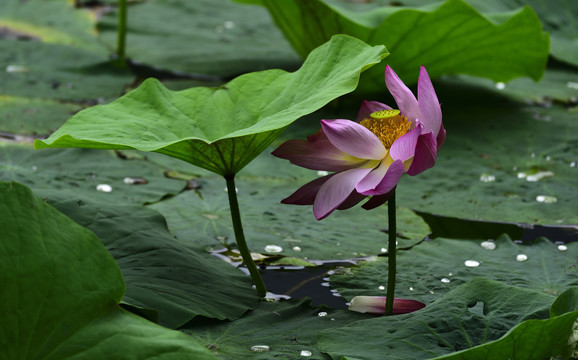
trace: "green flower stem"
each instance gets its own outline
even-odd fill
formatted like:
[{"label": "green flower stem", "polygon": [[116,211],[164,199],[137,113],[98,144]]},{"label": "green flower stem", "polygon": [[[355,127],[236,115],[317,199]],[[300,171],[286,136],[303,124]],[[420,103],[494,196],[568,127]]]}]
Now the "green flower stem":
[{"label": "green flower stem", "polygon": [[388,231],[389,235],[388,246],[388,276],[386,296],[386,300],[385,315],[392,315],[395,289],[396,273],[396,232],[397,234],[396,225],[396,212],[395,187],[392,195],[388,201],[388,217],[389,227]]},{"label": "green flower stem", "polygon": [[260,273],[251,256],[250,251],[247,246],[243,230],[240,212],[238,202],[235,183],[234,179],[234,175],[226,176],[225,177],[232,220],[237,245],[244,262],[248,269],[258,292],[258,296],[262,298],[266,297],[266,288]]},{"label": "green flower stem", "polygon": [[125,55],[126,39],[127,17],[127,0],[118,0],[118,18],[117,41],[117,47],[116,52],[117,58],[121,63],[124,62]]}]

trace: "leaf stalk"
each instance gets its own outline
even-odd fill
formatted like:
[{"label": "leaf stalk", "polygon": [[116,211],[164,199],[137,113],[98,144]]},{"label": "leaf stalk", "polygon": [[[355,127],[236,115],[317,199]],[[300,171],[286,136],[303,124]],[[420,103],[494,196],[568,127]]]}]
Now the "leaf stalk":
[{"label": "leaf stalk", "polygon": [[233,226],[237,245],[243,259],[244,263],[247,267],[257,290],[258,296],[263,299],[266,295],[266,288],[259,271],[251,256],[251,254],[246,243],[241,218],[238,202],[234,176],[234,174],[225,177],[227,188],[230,209]]}]

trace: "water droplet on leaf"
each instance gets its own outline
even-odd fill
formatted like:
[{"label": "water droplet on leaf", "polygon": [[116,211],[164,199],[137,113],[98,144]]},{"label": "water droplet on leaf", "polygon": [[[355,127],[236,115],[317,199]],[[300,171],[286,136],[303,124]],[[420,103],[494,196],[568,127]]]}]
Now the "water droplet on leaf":
[{"label": "water droplet on leaf", "polygon": [[378,287],[378,289],[383,291],[384,289],[385,291],[385,287],[382,285]]},{"label": "water droplet on leaf", "polygon": [[130,185],[138,185],[147,184],[148,182],[147,180],[143,178],[139,178],[125,177],[123,180],[124,183]]},{"label": "water droplet on leaf", "polygon": [[521,262],[526,261],[528,259],[527,255],[523,254],[518,254],[516,257],[516,261]]},{"label": "water droplet on leaf", "polygon": [[311,356],[313,354],[309,351],[307,350],[303,350],[300,352],[300,356],[307,357]]},{"label": "water droplet on leaf", "polygon": [[273,253],[278,253],[283,251],[283,249],[281,246],[275,245],[268,245],[264,248],[266,252]]},{"label": "water droplet on leaf", "polygon": [[297,252],[301,252],[303,250],[298,246],[294,246],[292,249]]},{"label": "water droplet on leaf", "polygon": [[477,261],[473,260],[466,260],[464,263],[466,267],[477,267],[481,264]]},{"label": "water droplet on leaf", "polygon": [[480,244],[483,248],[488,250],[492,250],[496,249],[496,244],[494,242],[490,241],[485,241]]},{"label": "water droplet on leaf", "polygon": [[541,203],[553,203],[557,202],[557,198],[552,196],[542,195],[538,195],[535,200]]},{"label": "water droplet on leaf", "polygon": [[494,182],[495,180],[495,176],[493,175],[486,174],[482,174],[480,177],[480,181],[485,182]]},{"label": "water droplet on leaf", "polygon": [[497,82],[495,85],[496,89],[501,90],[505,89],[505,83],[501,82]]},{"label": "water droplet on leaf", "polygon": [[326,312],[320,312],[316,315],[319,317],[323,317],[328,315],[328,313]]},{"label": "water droplet on leaf", "polygon": [[317,175],[321,177],[325,176],[329,174],[327,171],[317,171]]},{"label": "water droplet on leaf", "polygon": [[567,251],[568,249],[569,248],[565,245],[559,245],[558,248],[559,251]]},{"label": "water droplet on leaf", "polygon": [[251,346],[250,350],[254,352],[266,352],[270,351],[271,348],[267,345],[253,345],[255,346]]},{"label": "water droplet on leaf", "polygon": [[450,281],[450,279],[446,278],[442,278],[440,281],[444,283],[449,283]]},{"label": "water droplet on leaf", "polygon": [[112,186],[111,186],[107,184],[98,184],[96,188],[97,191],[105,192],[108,193],[112,191]]}]

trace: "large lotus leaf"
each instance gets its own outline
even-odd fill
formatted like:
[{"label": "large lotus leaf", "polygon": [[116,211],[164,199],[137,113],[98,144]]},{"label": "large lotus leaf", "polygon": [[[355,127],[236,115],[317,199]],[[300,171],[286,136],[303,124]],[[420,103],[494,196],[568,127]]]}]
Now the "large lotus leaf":
[{"label": "large lotus leaf", "polygon": [[[30,187],[35,191],[42,190],[66,190],[105,202],[128,203],[141,203],[155,202],[168,195],[179,193],[185,186],[185,182],[165,177],[162,169],[155,165],[143,160],[124,160],[120,158],[112,151],[100,151],[88,149],[66,149],[35,151],[30,144],[12,144],[2,143],[0,147],[0,181],[18,181]],[[99,186],[110,186],[109,192],[98,191]]]},{"label": "large lotus leaf", "polygon": [[[410,314],[359,321],[345,327],[323,331],[319,334],[319,348],[322,352],[329,353],[333,359],[339,359],[343,356],[348,359],[424,359],[428,358],[475,359],[541,359],[564,354],[568,351],[568,340],[572,332],[572,325],[578,317],[578,311],[546,320],[549,306],[553,300],[551,296],[531,290],[506,285],[483,278],[477,278],[455,289],[422,310]],[[444,356],[463,350],[467,350],[448,357]]]},{"label": "large lotus leaf", "polygon": [[126,290],[123,302],[136,306],[157,309],[159,314],[159,323],[174,329],[199,315],[212,318],[233,320],[257,305],[257,295],[252,286],[251,279],[237,269],[205,252],[183,246],[168,231],[164,218],[157,211],[133,205],[108,205],[65,193],[60,195],[53,193],[49,200],[52,205],[81,225],[93,231],[108,249],[119,265],[126,284]]},{"label": "large lotus leaf", "polygon": [[[567,243],[565,252],[558,249],[558,245],[542,238],[531,245],[516,244],[505,235],[494,242],[495,250],[489,250],[481,246],[483,240],[456,240],[439,238],[421,243],[410,250],[398,252],[396,292],[396,296],[404,298],[414,298],[425,303],[430,303],[474,277],[481,276],[512,285],[529,288],[537,292],[558,295],[570,287],[578,285],[578,243]],[[378,261],[365,263],[358,269],[346,274],[336,275],[331,278],[332,284],[347,299],[360,295],[384,295],[384,291],[378,288],[387,284],[387,259],[379,259]],[[466,266],[467,260],[477,262],[479,266]]]},{"label": "large lotus leaf", "polygon": [[[325,359],[326,357],[317,350],[317,335],[321,330],[343,326],[358,320],[369,318],[366,314],[355,313],[344,310],[334,310],[323,307],[313,308],[308,300],[299,301],[261,302],[258,308],[249,313],[241,319],[234,322],[198,321],[190,324],[183,328],[184,332],[201,342],[215,354],[218,359],[226,360],[255,359],[267,360],[308,358],[313,359]],[[270,350],[261,352],[251,351],[252,346],[262,346]]]},{"label": "large lotus leaf", "polygon": [[0,15],[0,29],[2,29],[2,38],[19,39],[28,41],[61,44],[85,49],[102,54],[106,54],[107,50],[98,40],[95,27],[96,19],[93,13],[83,9],[75,9],[73,2],[66,0],[55,0],[51,1],[35,0],[22,1],[16,0],[2,0],[2,11]]},{"label": "large lotus leaf", "polygon": [[530,6],[539,16],[544,26],[544,29],[550,34],[551,44],[551,54],[558,59],[574,65],[578,65],[578,31],[575,25],[578,14],[578,2],[571,0],[560,0],[552,1],[530,0],[465,0],[480,11],[491,13],[515,10],[516,9],[523,6]]},{"label": "large lotus leaf", "polygon": [[0,329],[0,348],[4,359],[38,358],[47,359],[92,359],[96,358],[139,359],[149,358],[168,359],[194,358],[199,359],[215,359],[203,346],[180,333],[168,330],[129,313],[117,306],[124,293],[124,285],[120,270],[112,257],[92,232],[80,226],[50,206],[34,196],[28,188],[15,182],[2,182],[0,186],[0,230],[2,241],[0,245],[0,290],[2,322]]},{"label": "large lotus leaf", "polygon": [[208,88],[200,87],[178,92],[169,91],[155,79],[148,79],[137,89],[108,105],[92,107],[77,114],[46,140],[36,140],[36,148],[55,147],[78,147],[118,149],[134,149],[164,153],[225,176],[234,175],[262,151],[287,126],[300,117],[318,109],[334,99],[356,88],[360,72],[380,61],[385,51],[383,46],[371,47],[353,37],[338,35],[311,53],[301,68],[293,73],[277,70],[245,74],[218,88]]},{"label": "large lotus leaf", "polygon": [[[274,68],[297,69],[301,61],[275,26],[266,10],[260,7],[249,7],[237,4],[229,0],[197,0],[193,1],[181,0],[152,0],[154,1],[129,2],[127,32],[127,56],[138,62],[174,71],[226,77],[230,77],[247,72]],[[111,47],[116,44],[117,11],[109,11],[99,22],[100,38]]]},{"label": "large lotus leaf", "polygon": [[[463,73],[492,79],[496,81],[507,81],[517,77],[528,76],[536,80],[542,76],[549,52],[548,34],[543,33],[540,21],[531,8],[527,7],[515,13],[502,14],[498,23],[492,21],[461,0],[449,0],[443,3],[415,9],[388,6],[365,12],[353,12],[320,0],[292,0],[288,1],[262,0],[264,4],[297,52],[303,57],[334,34],[340,33],[352,35],[370,44],[385,44],[392,54],[387,61],[402,79],[410,83],[417,82],[419,65],[425,65],[431,77],[437,77],[444,74]],[[362,82],[362,90],[383,90],[383,67],[379,66],[366,73]]]},{"label": "large lotus leaf", "polygon": [[[311,207],[283,205],[279,201],[296,189],[294,180],[280,177],[284,172],[280,167],[279,171],[264,173],[259,177],[240,176],[236,184],[248,246],[253,252],[314,260],[332,260],[381,254],[387,248],[388,234],[382,230],[388,227],[387,211],[386,206],[370,212],[360,208],[335,213],[330,217],[321,221],[316,221],[312,214]],[[183,193],[175,197],[150,206],[165,215],[171,230],[182,242],[215,250],[227,246],[233,246],[234,233],[230,219],[224,181],[218,177],[196,179],[200,189]],[[429,229],[420,217],[408,209],[398,209],[398,246],[402,248],[413,246],[429,233]],[[257,162],[269,164],[269,170],[279,168],[273,164],[280,161],[265,153]],[[268,245],[273,245],[277,247],[272,253],[267,251]],[[303,183],[311,179],[302,179]]]}]

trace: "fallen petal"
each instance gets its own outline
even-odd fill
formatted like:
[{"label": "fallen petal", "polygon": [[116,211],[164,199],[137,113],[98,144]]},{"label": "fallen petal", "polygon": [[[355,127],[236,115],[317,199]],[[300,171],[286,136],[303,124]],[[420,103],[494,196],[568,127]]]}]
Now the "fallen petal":
[{"label": "fallen petal", "polygon": [[[349,310],[362,313],[376,314],[380,315],[385,314],[385,309],[386,297],[370,296],[356,296],[351,301],[349,308]],[[393,315],[396,315],[410,313],[421,309],[425,307],[425,304],[415,300],[395,298],[393,304]]]}]

